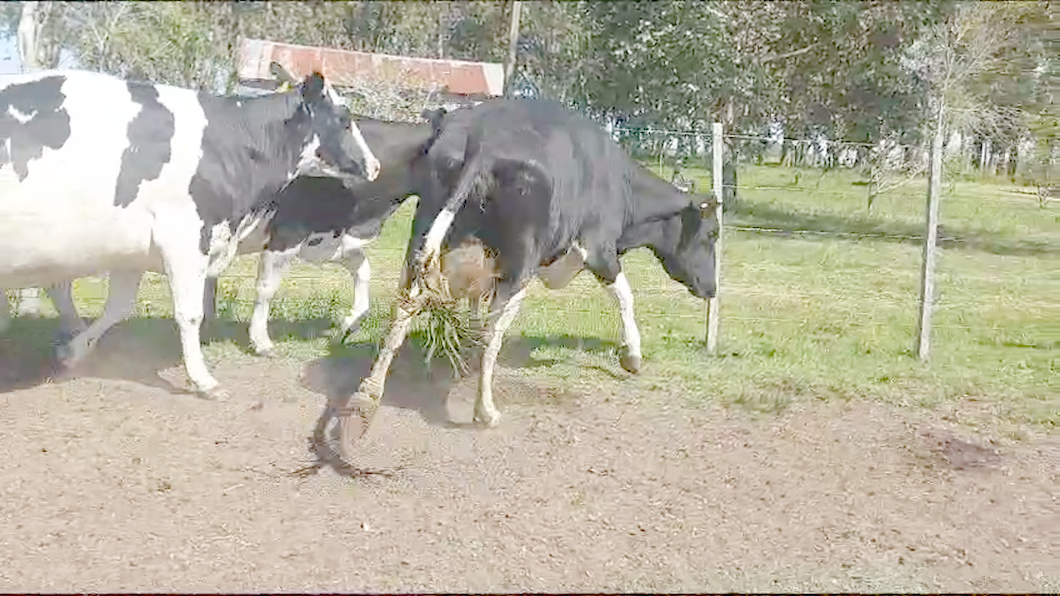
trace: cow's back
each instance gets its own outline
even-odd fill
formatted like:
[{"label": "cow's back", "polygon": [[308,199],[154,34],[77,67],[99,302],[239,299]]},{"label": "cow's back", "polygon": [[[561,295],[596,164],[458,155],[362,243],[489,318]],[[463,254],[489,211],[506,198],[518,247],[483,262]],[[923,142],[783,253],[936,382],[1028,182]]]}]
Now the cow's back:
[{"label": "cow's back", "polygon": [[0,92],[0,193],[0,278],[13,285],[40,284],[126,265],[158,269],[159,263],[151,245],[153,222],[159,217],[187,217],[180,213],[191,177],[198,163],[204,118],[192,92],[172,87],[130,83],[108,75],[81,71],[46,71],[6,79]]},{"label": "cow's back", "polygon": [[[444,173],[463,164],[468,140],[480,128],[489,132],[480,151],[496,159],[491,175],[515,181],[517,187],[536,190],[540,194],[531,201],[515,197],[509,200],[524,204],[518,207],[507,207],[496,217],[505,218],[518,217],[522,225],[538,228],[533,241],[546,261],[567,250],[572,243],[587,234],[617,238],[623,218],[602,215],[625,210],[629,199],[628,181],[630,161],[618,145],[595,123],[551,101],[498,99],[485,102],[474,107],[455,111],[447,115],[442,133],[431,147],[432,162]],[[468,227],[481,226],[496,218],[485,212],[474,216],[469,209],[463,216]],[[512,208],[528,210],[520,216],[511,213]],[[603,230],[607,225],[617,229]],[[458,234],[474,230],[459,230]],[[489,236],[485,230],[479,236]]]}]

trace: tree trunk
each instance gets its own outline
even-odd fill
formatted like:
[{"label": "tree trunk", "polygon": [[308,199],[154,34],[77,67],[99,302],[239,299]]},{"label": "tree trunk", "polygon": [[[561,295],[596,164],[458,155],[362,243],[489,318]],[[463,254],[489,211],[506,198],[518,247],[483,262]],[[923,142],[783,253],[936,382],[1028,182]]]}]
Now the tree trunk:
[{"label": "tree trunk", "polygon": [[40,2],[34,1],[22,2],[21,14],[17,32],[17,41],[23,72],[43,69],[39,42],[41,19]]},{"label": "tree trunk", "polygon": [[[27,1],[22,3],[20,19],[17,31],[17,43],[21,61],[22,72],[32,72],[43,68],[40,44],[41,12],[40,2],[34,1]],[[24,288],[17,291],[18,298],[16,312],[23,316],[40,316],[40,290],[36,288]]]}]

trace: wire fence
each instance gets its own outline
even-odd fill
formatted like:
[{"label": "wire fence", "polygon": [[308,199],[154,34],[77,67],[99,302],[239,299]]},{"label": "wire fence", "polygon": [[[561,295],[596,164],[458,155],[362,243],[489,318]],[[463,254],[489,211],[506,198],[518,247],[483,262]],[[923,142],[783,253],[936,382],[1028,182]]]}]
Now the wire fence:
[{"label": "wire fence", "polygon": [[[732,141],[754,142],[766,146],[815,147],[835,155],[846,149],[860,149],[857,159],[881,159],[880,153],[892,152],[924,151],[924,146],[891,142],[875,143],[822,139],[796,139],[775,135],[726,134],[722,137],[729,142],[729,166],[738,169],[743,165],[732,155]],[[685,149],[694,149],[698,156],[711,157],[713,134],[709,131],[689,131],[648,128],[614,127],[610,131],[617,136],[635,137],[639,143],[646,137],[654,137],[650,147],[656,154],[647,156],[648,164],[664,166],[664,155],[675,159],[673,165],[675,173],[683,166],[678,161],[681,147],[674,147],[673,138],[686,139]],[[739,233],[825,237],[850,240],[887,240],[922,243],[926,235],[897,234],[882,232],[803,229],[795,227],[758,226],[741,223],[723,225],[724,234]],[[724,190],[781,193],[798,193],[833,196],[865,196],[866,190],[852,187],[848,190],[811,187],[805,185],[743,184],[726,182],[721,186]],[[844,299],[862,301],[866,307],[873,306],[910,308],[915,300],[912,296],[902,297],[873,292],[852,293],[846,292]],[[223,274],[222,279],[241,286],[242,291],[223,295],[223,300],[244,306],[253,304],[254,300],[245,294],[252,294],[256,274],[249,272],[232,272]],[[655,310],[642,307],[637,307],[637,318],[641,321],[674,319],[703,321],[703,314],[689,310]],[[744,323],[796,323],[802,325],[813,324],[810,318],[785,318],[725,314],[723,320]],[[571,315],[600,316],[600,310],[580,307],[574,303],[551,301],[547,307]],[[319,269],[313,273],[296,272],[286,277],[288,283],[320,286],[325,274]],[[823,303],[833,298],[829,292],[811,293],[788,291],[783,294],[784,299]],[[399,248],[374,246],[369,249],[370,255],[399,260],[404,256],[404,241]],[[737,297],[757,294],[752,286],[722,285],[722,294]],[[846,320],[843,325],[859,328],[871,327],[877,324],[871,316],[863,320]],[[969,330],[982,329],[984,325],[966,325],[946,323],[933,325],[940,328]],[[80,296],[79,302],[100,307],[104,298]],[[377,269],[376,283],[382,280],[396,285],[397,274],[379,276]],[[961,238],[940,236],[942,242],[965,242]],[[1024,304],[1024,306],[1050,307],[1049,304]]]}]

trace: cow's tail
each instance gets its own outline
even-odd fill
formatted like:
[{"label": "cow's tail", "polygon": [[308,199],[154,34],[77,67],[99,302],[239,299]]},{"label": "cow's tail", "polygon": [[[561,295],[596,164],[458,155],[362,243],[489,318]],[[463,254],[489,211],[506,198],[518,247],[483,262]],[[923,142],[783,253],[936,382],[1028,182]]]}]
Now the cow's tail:
[{"label": "cow's tail", "polygon": [[462,207],[475,187],[477,180],[488,168],[488,157],[471,146],[472,140],[468,139],[470,158],[462,169],[454,191],[432,223],[417,259],[417,264],[420,271],[428,277],[437,278],[440,274],[440,257],[441,247],[456,215]]}]

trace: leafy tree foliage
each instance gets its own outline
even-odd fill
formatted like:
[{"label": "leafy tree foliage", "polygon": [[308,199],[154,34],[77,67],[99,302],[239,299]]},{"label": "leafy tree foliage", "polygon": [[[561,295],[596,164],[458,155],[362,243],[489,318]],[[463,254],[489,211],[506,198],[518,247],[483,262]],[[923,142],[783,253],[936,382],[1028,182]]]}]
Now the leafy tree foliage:
[{"label": "leafy tree foliage", "polygon": [[[817,137],[876,145],[883,143],[923,144],[930,129],[932,100],[948,105],[949,125],[969,139],[992,139],[994,146],[1012,146],[1033,137],[1035,150],[1024,161],[1052,160],[1057,147],[1055,13],[1048,0],[994,3],[951,0],[896,2],[885,0],[802,0],[787,2],[662,0],[597,2],[523,1],[517,75],[522,89],[579,107],[593,115],[629,125],[705,131],[718,118],[733,132],[763,134],[778,123],[791,138]],[[482,61],[504,60],[511,2],[461,2],[228,2],[48,3],[42,35],[54,63],[60,46],[75,55],[80,66],[190,87],[224,90],[233,88],[235,51],[240,36],[386,53]],[[20,2],[0,4],[0,25],[14,35]]]}]

